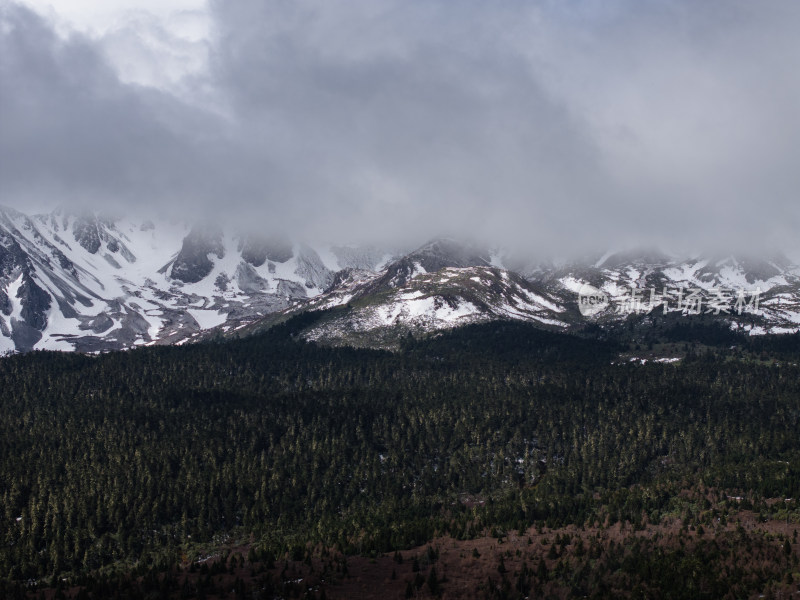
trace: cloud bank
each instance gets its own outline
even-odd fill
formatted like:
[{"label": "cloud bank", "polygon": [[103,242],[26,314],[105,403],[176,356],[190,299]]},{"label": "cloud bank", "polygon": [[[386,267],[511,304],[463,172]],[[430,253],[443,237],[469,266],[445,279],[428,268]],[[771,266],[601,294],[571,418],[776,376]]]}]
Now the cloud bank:
[{"label": "cloud bank", "polygon": [[[744,249],[794,246],[800,218],[800,171],[793,166],[800,151],[800,5],[792,1],[590,0],[563,2],[396,0],[210,2],[205,12],[211,35],[186,47],[165,22],[132,15],[113,32],[100,36],[58,31],[54,21],[20,4],[3,0],[0,14],[0,202],[18,207],[81,203],[117,211],[171,210],[185,215],[223,215],[306,236],[356,240],[366,237],[420,238],[436,234],[471,235],[497,242],[520,241],[542,250],[650,242],[676,246],[735,245]],[[199,50],[198,60],[184,58]]]}]

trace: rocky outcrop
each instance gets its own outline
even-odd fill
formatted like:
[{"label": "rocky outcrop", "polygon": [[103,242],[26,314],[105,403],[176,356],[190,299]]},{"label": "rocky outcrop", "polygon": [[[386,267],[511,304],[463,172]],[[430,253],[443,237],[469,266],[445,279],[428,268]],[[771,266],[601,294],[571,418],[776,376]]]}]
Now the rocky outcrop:
[{"label": "rocky outcrop", "polygon": [[213,254],[220,259],[224,257],[224,246],[222,242],[222,232],[217,228],[204,227],[192,229],[184,240],[181,250],[172,265],[170,276],[185,283],[196,283],[208,275],[213,270],[213,263],[209,256]]},{"label": "rocky outcrop", "polygon": [[307,288],[327,289],[333,281],[334,277],[334,273],[324,265],[318,254],[308,246],[302,245],[299,250],[297,261],[297,266],[295,273],[305,280]]},{"label": "rocky outcrop", "polygon": [[270,238],[253,234],[248,234],[243,237],[240,243],[240,249],[243,260],[255,267],[259,267],[264,264],[267,260],[278,263],[283,263],[291,259],[294,255],[291,242],[284,238],[278,236]]},{"label": "rocky outcrop", "polygon": [[99,249],[101,245],[100,237],[95,219],[91,219],[83,217],[78,217],[73,224],[73,235],[76,241],[85,249],[92,254],[95,254]]}]

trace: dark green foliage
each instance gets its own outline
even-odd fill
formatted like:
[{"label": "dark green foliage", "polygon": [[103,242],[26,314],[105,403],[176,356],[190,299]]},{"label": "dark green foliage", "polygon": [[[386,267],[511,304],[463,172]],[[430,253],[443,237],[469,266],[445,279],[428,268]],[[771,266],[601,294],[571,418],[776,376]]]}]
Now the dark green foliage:
[{"label": "dark green foliage", "polygon": [[[710,358],[681,365],[611,365],[617,346],[504,323],[471,327],[407,345],[403,353],[322,348],[293,339],[317,314],[278,326],[264,335],[232,342],[156,348],[91,357],[43,352],[0,360],[0,578],[15,582],[90,572],[115,564],[137,575],[168,571],[194,543],[215,544],[230,535],[253,536],[258,542],[247,561],[306,560],[315,544],[367,555],[420,545],[445,532],[462,539],[493,529],[506,533],[530,526],[625,520],[635,523],[669,510],[672,494],[687,482],[745,491],[749,502],[765,497],[799,498],[800,486],[800,370],[794,365],[771,366]],[[482,498],[484,504],[469,506],[459,500],[465,495]],[[432,547],[422,558],[427,569],[437,558]],[[242,567],[232,559],[210,569]],[[539,565],[536,576],[548,577],[546,566]],[[213,577],[205,562],[199,572]]]}]

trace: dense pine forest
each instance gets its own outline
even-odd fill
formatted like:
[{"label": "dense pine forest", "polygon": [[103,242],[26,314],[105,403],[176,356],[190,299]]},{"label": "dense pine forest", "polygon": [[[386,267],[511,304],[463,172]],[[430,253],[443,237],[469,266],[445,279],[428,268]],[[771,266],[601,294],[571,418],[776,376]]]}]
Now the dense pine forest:
[{"label": "dense pine forest", "polygon": [[[323,347],[298,340],[297,333],[313,315],[305,315],[251,338],[90,356],[39,352],[0,359],[0,592],[21,597],[66,584],[82,586],[83,597],[102,597],[122,579],[159,582],[150,596],[131,588],[116,597],[205,597],[203,590],[165,589],[166,575],[233,540],[247,543],[247,564],[318,560],[323,556],[379,558],[445,537],[466,541],[488,536],[501,541],[513,532],[574,527],[644,527],[677,515],[686,531],[715,525],[743,510],[796,527],[800,522],[800,337],[750,339],[724,335],[709,327],[675,329],[655,342],[673,344],[685,354],[680,363],[642,363],[619,358],[638,346],[619,336],[566,336],[508,322],[473,326],[425,339],[407,339],[400,353]],[[653,582],[645,573],[662,573],[648,597],[687,597],[664,570],[683,564],[667,550],[644,546],[629,575]],[[775,582],[792,583],[794,539],[787,539],[786,559],[752,580],[730,576],[745,597]],[[537,583],[536,564],[516,573],[527,585],[483,589],[486,597],[525,597]],[[573,564],[571,588],[577,596],[610,589],[589,585],[591,570],[577,577]],[[434,577],[416,586],[436,596],[448,588]],[[699,565],[719,556],[719,546],[702,550]],[[702,569],[681,575],[710,586]],[[264,583],[262,598],[278,594]],[[89,593],[102,579],[106,592]]]}]

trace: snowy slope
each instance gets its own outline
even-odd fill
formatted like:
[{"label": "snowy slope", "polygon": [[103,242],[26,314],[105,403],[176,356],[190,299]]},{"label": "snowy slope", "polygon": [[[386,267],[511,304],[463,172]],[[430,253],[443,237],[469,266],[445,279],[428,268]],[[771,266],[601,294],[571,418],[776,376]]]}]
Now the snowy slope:
[{"label": "snowy slope", "polygon": [[[379,274],[355,270],[340,274],[329,291],[296,308],[284,312],[287,316],[303,310],[341,308],[326,315],[303,332],[304,338],[328,343],[378,347],[396,347],[403,337],[493,320],[520,320],[556,330],[577,330],[589,325],[612,326],[629,320],[645,326],[660,318],[696,318],[684,301],[701,296],[700,315],[722,320],[732,328],[752,334],[795,332],[800,328],[800,270],[784,259],[768,261],[730,257],[681,259],[674,255],[645,251],[611,252],[574,262],[528,262],[499,251],[479,251],[451,240],[435,240],[387,265]],[[582,315],[578,304],[579,294],[588,286],[608,295],[608,307],[596,314]],[[750,302],[752,292],[759,291],[758,305],[749,304],[740,315],[734,309],[737,290]],[[717,310],[723,295],[730,301],[729,310]],[[504,267],[510,264],[521,266],[524,277]],[[681,308],[676,307],[676,294],[681,294]],[[258,324],[245,331],[260,330]]]},{"label": "snowy slope", "polygon": [[[0,354],[41,349],[93,352],[155,344],[181,343],[210,336],[256,331],[283,317],[310,309],[347,307],[305,334],[308,338],[340,343],[385,345],[403,335],[435,331],[488,320],[509,319],[529,321],[545,328],[565,329],[623,321],[630,316],[619,310],[635,288],[646,298],[649,290],[697,289],[708,304],[719,289],[760,291],[758,314],[721,314],[732,327],[755,334],[788,332],[800,330],[800,269],[785,259],[759,260],[731,257],[682,257],[645,251],[611,252],[574,263],[533,261],[496,249],[491,252],[449,239],[434,240],[411,252],[364,246],[312,246],[253,231],[243,232],[209,224],[108,217],[62,211],[33,216],[0,207]],[[578,292],[588,285],[608,295],[609,307],[586,318],[578,310]],[[661,310],[659,306],[638,312],[654,316]]]},{"label": "snowy slope", "polygon": [[377,264],[384,259],[382,252],[341,248],[321,248],[319,252],[303,244],[275,243],[230,231],[214,230],[161,220],[105,219],[93,214],[72,214],[61,211],[31,217],[5,207],[0,210],[0,353],[41,349],[93,351],[124,348],[155,343],[174,343],[197,337],[210,328],[254,320],[321,294],[333,281],[335,273],[349,264]]},{"label": "snowy slope", "polygon": [[[554,298],[516,274],[491,266],[472,266],[468,267],[444,267],[431,273],[416,268],[414,277],[403,278],[403,284],[385,285],[386,280],[395,282],[394,276],[386,277],[391,271],[355,286],[346,287],[346,293],[328,294],[309,304],[315,308],[328,308],[335,304],[349,303],[350,310],[325,321],[306,334],[307,339],[358,345],[391,346],[404,335],[430,332],[499,319],[506,319],[530,321],[547,328],[565,329],[569,323],[563,319],[565,311]],[[420,265],[413,261],[408,264]]]},{"label": "snowy slope", "polygon": [[[598,324],[624,320],[632,313],[659,315],[676,313],[691,317],[697,309],[704,315],[712,314],[726,319],[732,328],[752,333],[788,333],[797,331],[800,324],[800,269],[781,256],[770,260],[735,257],[699,257],[681,258],[664,254],[640,252],[609,253],[593,263],[589,261],[564,266],[544,272],[534,269],[529,277],[544,284],[549,291],[568,303],[576,299],[581,289],[588,285],[608,294],[609,304],[606,310],[589,318]],[[749,302],[756,296],[759,301],[737,313],[735,302],[740,294]],[[701,299],[698,305],[689,309],[687,299],[692,293]],[[641,299],[635,300],[634,293]]]}]

